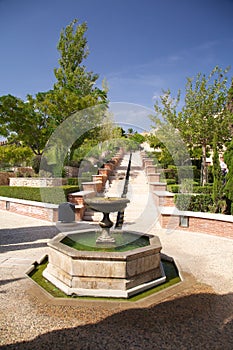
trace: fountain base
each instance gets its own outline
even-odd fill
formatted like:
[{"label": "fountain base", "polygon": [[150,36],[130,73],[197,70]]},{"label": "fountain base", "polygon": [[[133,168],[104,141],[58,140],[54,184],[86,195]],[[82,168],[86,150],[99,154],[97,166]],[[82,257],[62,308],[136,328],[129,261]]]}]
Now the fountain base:
[{"label": "fountain base", "polygon": [[[68,295],[103,297],[127,298],[148,289],[165,282],[166,278],[162,268],[160,252],[161,248],[160,239],[156,236],[150,236],[150,245],[130,250],[119,252],[100,251],[96,250],[92,251],[79,251],[61,242],[68,236],[80,234],[75,232],[72,233],[60,233],[48,243],[49,249],[49,262],[47,268],[43,271],[43,276]],[[135,233],[136,238],[142,236],[138,233]],[[86,233],[91,232],[85,229]],[[83,229],[80,233],[85,233]]]},{"label": "fountain base", "polygon": [[[152,280],[148,282],[140,283],[134,287],[126,289],[122,289],[116,288],[117,289],[109,288],[99,288],[101,287],[93,288],[95,287],[89,288],[84,288],[78,287],[80,288],[71,287],[53,275],[49,273],[47,269],[43,272],[43,277],[50,281],[53,284],[67,295],[72,296],[70,295],[83,296],[91,297],[114,298],[124,298],[126,299],[143,292],[149,289],[156,287],[156,286],[166,282],[166,276],[163,267],[161,262],[159,268],[161,276]],[[94,281],[95,285],[99,281]]]}]

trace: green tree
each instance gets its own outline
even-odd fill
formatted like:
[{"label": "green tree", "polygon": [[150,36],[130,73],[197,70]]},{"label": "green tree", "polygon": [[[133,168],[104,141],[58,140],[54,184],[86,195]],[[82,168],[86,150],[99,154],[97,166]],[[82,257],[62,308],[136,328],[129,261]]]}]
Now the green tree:
[{"label": "green tree", "polygon": [[170,90],[166,91],[161,98],[161,102],[155,104],[155,110],[156,114],[152,119],[156,124],[155,128],[161,125],[161,118],[165,126],[170,124],[181,133],[180,135],[184,141],[190,148],[197,147],[201,147],[202,153],[202,184],[207,183],[207,167],[206,163],[207,151],[213,144],[213,139],[216,133],[218,145],[223,144],[230,138],[230,127],[232,124],[232,115],[226,107],[227,97],[227,79],[226,74],[229,69],[223,70],[216,66],[208,76],[199,73],[195,78],[187,78],[185,100],[184,105],[181,111],[177,111],[178,106],[180,99],[180,91],[176,99],[172,99]]},{"label": "green tree", "polygon": [[233,78],[232,81],[230,89],[228,91],[227,103],[227,107],[231,114],[232,113],[233,115]]},{"label": "green tree", "polygon": [[223,70],[219,67],[215,67],[208,77],[199,73],[194,82],[189,78],[187,82],[186,88],[185,105],[178,121],[179,125],[186,140],[191,144],[200,146],[202,150],[202,184],[207,183],[207,167],[206,160],[208,147],[213,146],[213,140],[216,134],[216,141],[219,146],[223,144],[230,138],[230,126],[232,123],[232,117],[226,107],[227,97],[227,79],[226,74],[229,69]]},{"label": "green tree", "polygon": [[[34,163],[37,168],[47,142],[54,131],[66,118],[78,111],[100,104],[107,104],[107,91],[106,84],[102,90],[95,86],[98,76],[92,72],[88,72],[82,61],[88,57],[87,41],[85,34],[87,27],[86,23],[78,24],[75,18],[61,33],[58,45],[58,50],[60,54],[59,67],[54,69],[54,73],[57,80],[52,89],[46,92],[40,92],[33,96],[29,94],[26,102],[16,97],[9,95],[0,97],[0,134],[22,143],[31,148],[36,157]],[[88,113],[80,118],[76,118],[74,128],[81,128],[85,123],[85,130],[96,128],[96,132],[100,129],[103,122],[104,114],[101,109],[101,113],[91,113],[90,108]],[[88,137],[87,132],[83,137],[78,140],[74,146],[74,148],[79,146]],[[89,138],[93,137],[93,132],[91,132]],[[69,133],[65,137],[69,137]]]},{"label": "green tree", "polygon": [[225,194],[227,199],[228,199],[228,212],[230,212],[232,216],[233,214],[233,138],[229,144],[228,144],[226,152],[224,154],[224,160],[226,163],[228,168],[228,172],[226,178],[226,183],[224,189]]},{"label": "green tree", "polygon": [[86,66],[82,63],[89,55],[85,34],[87,30],[87,24],[85,23],[78,24],[78,20],[74,19],[67,27],[61,31],[60,38],[57,46],[60,56],[59,61],[59,67],[54,69],[54,72],[56,80],[53,89],[45,93],[39,93],[36,95],[35,102],[38,109],[53,118],[55,126],[59,124],[73,113],[86,108],[94,106],[101,103],[107,103],[107,87],[103,81],[103,90],[95,86],[99,76],[90,71],[87,71]]},{"label": "green tree", "polygon": [[149,143],[150,147],[155,149],[156,153],[156,157],[158,160],[159,164],[160,164],[165,168],[169,167],[168,166],[168,165],[172,165],[174,164],[174,160],[172,156],[162,141],[156,136],[156,132],[155,134],[150,134],[147,136],[147,140]]},{"label": "green tree", "polygon": [[47,141],[51,133],[50,123],[49,118],[45,114],[40,111],[36,110],[34,102],[31,98],[26,102],[18,98],[11,95],[0,96],[0,134],[6,137],[12,141],[17,143],[22,142],[22,144],[30,148],[35,155],[41,155]]},{"label": "green tree", "polygon": [[215,134],[214,138],[213,147],[213,190],[212,195],[214,206],[214,212],[221,212],[221,208],[223,203],[223,178],[221,168],[220,166],[219,155],[217,144],[217,138]]},{"label": "green tree", "polygon": [[5,164],[13,166],[17,166],[24,165],[26,166],[30,164],[33,156],[33,154],[30,148],[26,146],[19,145],[13,144],[7,144],[5,145],[0,147],[0,164],[3,165]]},{"label": "green tree", "polygon": [[145,140],[145,136],[142,136],[144,135],[137,133],[139,132],[135,132],[134,134],[129,135],[129,138],[134,141],[138,143],[139,145],[143,143]]}]

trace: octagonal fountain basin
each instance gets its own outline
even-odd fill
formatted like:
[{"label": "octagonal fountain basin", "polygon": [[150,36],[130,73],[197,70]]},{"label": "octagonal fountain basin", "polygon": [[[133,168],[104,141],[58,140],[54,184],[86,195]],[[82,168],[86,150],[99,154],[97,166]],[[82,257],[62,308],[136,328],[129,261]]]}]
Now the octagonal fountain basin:
[{"label": "octagonal fountain basin", "polygon": [[[161,262],[160,252],[162,247],[159,238],[156,236],[143,235],[137,232],[113,232],[113,236],[120,236],[115,238],[117,243],[115,247],[101,247],[98,245],[94,248],[97,232],[90,230],[79,230],[81,231],[61,233],[48,242],[49,249],[48,258],[48,265],[43,274],[44,277],[68,295],[88,296],[97,297],[106,297],[127,298],[143,291],[154,287],[159,284],[164,283],[166,279]],[[88,237],[88,245],[82,239],[90,235],[93,243],[90,244],[90,237]],[[118,242],[123,239],[123,244]]]}]

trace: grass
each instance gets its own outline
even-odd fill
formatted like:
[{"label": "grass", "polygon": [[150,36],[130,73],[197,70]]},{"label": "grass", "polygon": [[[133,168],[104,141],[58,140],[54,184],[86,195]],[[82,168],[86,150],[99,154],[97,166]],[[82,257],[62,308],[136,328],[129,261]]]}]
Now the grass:
[{"label": "grass", "polygon": [[84,300],[82,299],[95,300],[106,300],[115,301],[134,302],[158,292],[163,290],[181,281],[176,267],[174,263],[162,260],[163,267],[167,278],[165,283],[133,296],[127,299],[121,298],[117,298],[91,297],[69,296],[67,295],[56,287],[50,282],[44,278],[42,274],[48,263],[46,258],[42,263],[35,266],[35,268],[29,275],[30,278],[54,297],[59,298],[68,298],[77,299]]}]

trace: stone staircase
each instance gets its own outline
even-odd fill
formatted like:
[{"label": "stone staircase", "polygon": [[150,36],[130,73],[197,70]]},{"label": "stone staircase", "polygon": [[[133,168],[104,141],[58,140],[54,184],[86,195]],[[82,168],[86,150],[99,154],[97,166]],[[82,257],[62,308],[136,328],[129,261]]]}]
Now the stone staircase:
[{"label": "stone staircase", "polygon": [[[126,197],[131,201],[124,210],[124,229],[148,231],[149,226],[153,225],[159,219],[159,207],[168,206],[174,206],[174,202],[173,199],[174,195],[166,190],[166,183],[160,180],[163,176],[162,170],[155,165],[153,165],[153,161],[147,157],[141,152],[134,152],[132,155],[131,166],[128,190]],[[104,195],[111,197],[121,197],[124,187],[126,173],[130,155],[129,154],[125,154],[121,162],[115,170],[114,174],[111,178],[109,184],[105,190]],[[83,219],[84,221],[95,222],[99,222],[102,218],[102,213],[95,212],[88,208],[85,212]],[[111,213],[110,216],[111,220],[115,223],[117,218],[117,213]]]}]

